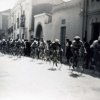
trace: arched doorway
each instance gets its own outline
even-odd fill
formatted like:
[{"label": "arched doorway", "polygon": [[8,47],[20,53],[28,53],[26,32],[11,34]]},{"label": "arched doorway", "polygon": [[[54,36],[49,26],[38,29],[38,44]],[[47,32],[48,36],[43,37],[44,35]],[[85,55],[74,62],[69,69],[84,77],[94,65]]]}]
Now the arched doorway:
[{"label": "arched doorway", "polygon": [[43,32],[42,25],[40,23],[37,27],[36,32],[36,38],[40,39],[43,38]]}]

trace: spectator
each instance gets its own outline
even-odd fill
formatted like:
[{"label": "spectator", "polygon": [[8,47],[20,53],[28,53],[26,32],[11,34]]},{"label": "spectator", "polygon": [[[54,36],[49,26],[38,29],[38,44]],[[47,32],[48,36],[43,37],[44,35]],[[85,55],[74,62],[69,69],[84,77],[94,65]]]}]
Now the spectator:
[{"label": "spectator", "polygon": [[84,46],[86,50],[87,53],[85,59],[86,63],[85,61],[85,68],[88,69],[89,67],[90,55],[90,46],[88,42],[87,42],[85,38],[83,40]]},{"label": "spectator", "polygon": [[31,43],[27,40],[25,40],[25,56],[30,56],[31,48]]},{"label": "spectator", "polygon": [[91,46],[91,47],[93,50],[93,60],[95,64],[97,70],[100,72],[100,37],[99,35],[98,40],[95,40]]},{"label": "spectator", "polygon": [[72,56],[71,47],[72,42],[68,39],[66,39],[66,52],[67,64],[69,64],[69,60],[71,57]]}]

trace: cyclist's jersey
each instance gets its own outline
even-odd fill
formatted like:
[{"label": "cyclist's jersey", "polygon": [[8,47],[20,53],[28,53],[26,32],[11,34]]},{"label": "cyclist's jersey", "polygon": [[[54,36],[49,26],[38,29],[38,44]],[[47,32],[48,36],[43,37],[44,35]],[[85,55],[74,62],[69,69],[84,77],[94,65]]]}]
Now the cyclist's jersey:
[{"label": "cyclist's jersey", "polygon": [[93,57],[95,60],[96,61],[100,61],[100,42],[99,44],[98,40],[95,40],[91,46],[92,49],[93,47]]},{"label": "cyclist's jersey", "polygon": [[38,47],[38,43],[39,42],[35,41],[31,44],[31,48],[34,49],[36,49]]},{"label": "cyclist's jersey", "polygon": [[83,45],[82,41],[77,42],[75,41],[72,42],[72,46],[75,50],[79,50]]},{"label": "cyclist's jersey", "polygon": [[45,42],[40,42],[40,43],[39,47],[42,49],[45,49],[46,45]]},{"label": "cyclist's jersey", "polygon": [[10,43],[10,47],[13,48],[14,46],[14,41],[11,41]]},{"label": "cyclist's jersey", "polygon": [[18,40],[16,43],[16,47],[19,48],[20,48],[21,44]]},{"label": "cyclist's jersey", "polygon": [[60,44],[58,43],[53,43],[52,45],[52,49],[55,50],[59,50],[60,46]]},{"label": "cyclist's jersey", "polygon": [[91,46],[91,48],[95,49],[94,50],[94,52],[100,52],[100,42],[99,44],[98,40],[95,40]]},{"label": "cyclist's jersey", "polygon": [[81,54],[81,55],[85,53],[87,51],[85,49],[82,41],[76,42],[75,39],[72,43],[72,47],[71,45],[72,49],[72,52],[75,53],[76,52]]},{"label": "cyclist's jersey", "polygon": [[20,43],[21,48],[24,48],[25,47],[25,43],[23,42]]}]

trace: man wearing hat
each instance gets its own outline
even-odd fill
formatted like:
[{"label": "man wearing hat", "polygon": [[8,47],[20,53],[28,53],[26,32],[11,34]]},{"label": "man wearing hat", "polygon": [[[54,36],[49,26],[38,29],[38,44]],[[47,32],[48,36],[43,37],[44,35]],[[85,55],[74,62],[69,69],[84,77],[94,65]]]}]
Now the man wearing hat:
[{"label": "man wearing hat", "polygon": [[72,67],[74,68],[75,67],[80,67],[78,65],[79,61],[78,63],[79,59],[80,58],[82,59],[79,60],[83,62],[82,58],[83,59],[85,55],[83,55],[87,52],[86,51],[84,47],[84,45],[79,36],[75,36],[73,42],[72,40],[72,45],[71,45],[73,57],[74,63]]},{"label": "man wearing hat", "polygon": [[96,67],[96,71],[97,69],[100,73],[100,36],[99,36],[97,41],[96,39],[90,47],[93,51],[93,60]]}]

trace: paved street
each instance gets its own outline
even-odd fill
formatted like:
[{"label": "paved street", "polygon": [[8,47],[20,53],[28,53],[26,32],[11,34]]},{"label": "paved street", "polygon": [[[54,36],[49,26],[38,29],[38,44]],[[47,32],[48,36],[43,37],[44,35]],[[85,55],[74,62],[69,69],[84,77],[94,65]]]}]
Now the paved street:
[{"label": "paved street", "polygon": [[[12,58],[7,55],[2,56],[0,53],[0,100],[100,100],[100,78],[95,77],[88,75],[84,75],[86,74],[80,75],[80,73],[75,72],[72,74],[68,67],[69,66],[62,65],[62,66],[61,70],[51,70],[49,69],[53,66],[51,64],[43,62],[40,60],[32,60],[31,58],[23,57],[20,59],[16,59],[16,57],[14,57]],[[77,77],[74,77],[74,75],[77,75]]]}]

